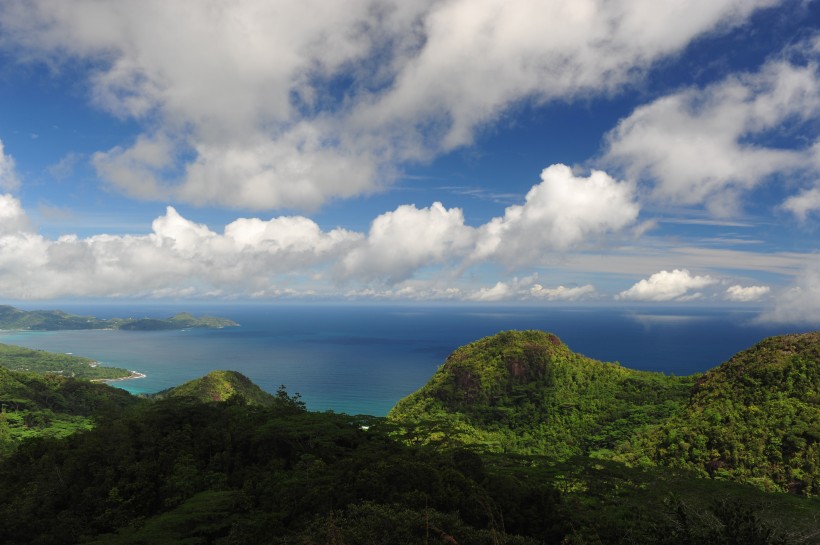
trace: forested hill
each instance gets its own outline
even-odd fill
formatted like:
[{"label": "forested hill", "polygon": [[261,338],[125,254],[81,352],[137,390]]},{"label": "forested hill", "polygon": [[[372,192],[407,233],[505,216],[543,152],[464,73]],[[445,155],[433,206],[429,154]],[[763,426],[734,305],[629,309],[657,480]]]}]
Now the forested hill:
[{"label": "forested hill", "polygon": [[247,377],[236,371],[225,371],[219,370],[210,372],[205,376],[185,383],[181,385],[156,394],[152,397],[159,399],[174,397],[185,397],[194,399],[201,402],[219,402],[226,401],[236,398],[241,398],[243,403],[250,405],[270,406],[276,404],[277,400],[288,396],[284,391],[284,387],[281,387],[275,396],[263,390]]},{"label": "forested hill", "polygon": [[102,319],[90,316],[73,315],[57,310],[46,310],[24,311],[8,305],[0,305],[0,330],[20,330],[43,331],[64,330],[117,329],[137,331],[160,330],[175,330],[193,328],[218,328],[238,326],[236,322],[228,319],[210,316],[204,316],[197,318],[188,313],[179,313],[166,319],[144,318],[120,318]]},{"label": "forested hill", "polygon": [[576,455],[607,452],[645,426],[657,424],[683,410],[697,377],[672,377],[657,373],[630,370],[617,364],[598,361],[573,352],[554,335],[539,331],[507,331],[469,344],[454,351],[425,386],[397,404],[389,414],[391,421],[421,424],[421,433],[430,426],[429,439],[444,439],[479,446],[486,451],[545,455],[561,460]]},{"label": "forested hill", "polygon": [[820,331],[806,334],[771,337],[736,355],[698,380],[691,399],[684,411],[655,428],[643,431],[621,447],[622,459],[634,462],[653,463],[697,470],[704,475],[753,483],[766,489],[820,495]]},{"label": "forested hill", "polygon": [[[510,331],[475,342],[454,352],[425,388],[399,404],[388,419],[307,411],[301,400],[282,389],[257,403],[247,397],[258,390],[244,375],[217,371],[154,398],[138,398],[108,386],[52,375],[0,370],[0,483],[0,544],[163,544],[194,543],[224,545],[288,544],[405,545],[443,543],[487,545],[600,544],[659,545],[729,543],[752,545],[819,543],[820,507],[811,484],[784,495],[720,479],[697,478],[685,459],[681,469],[655,466],[669,461],[662,439],[696,421],[688,414],[714,403],[720,416],[736,388],[747,407],[773,399],[787,405],[795,398],[816,410],[816,339],[809,336],[767,341],[702,377],[677,378],[634,371],[574,354],[552,334]],[[809,434],[782,424],[805,441],[800,450],[817,446]],[[782,382],[793,385],[781,397]],[[759,398],[758,387],[773,393]]]},{"label": "forested hill", "polygon": [[775,337],[765,340],[701,376],[675,377],[626,369],[616,364],[600,362],[571,352],[555,335],[536,331],[509,331],[471,343],[453,352],[425,386],[396,405],[388,418],[415,426],[419,439],[474,445],[488,452],[547,455],[559,461],[578,454],[628,462],[633,465],[668,466],[693,470],[705,476],[752,483],[764,489],[816,495],[820,492],[820,333]]}]

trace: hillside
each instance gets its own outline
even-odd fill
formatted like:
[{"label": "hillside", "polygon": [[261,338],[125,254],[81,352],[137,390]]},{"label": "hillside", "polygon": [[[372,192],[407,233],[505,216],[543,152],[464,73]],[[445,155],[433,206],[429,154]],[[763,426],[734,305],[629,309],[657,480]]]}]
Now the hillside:
[{"label": "hillside", "polygon": [[247,377],[238,372],[217,370],[209,373],[205,376],[185,383],[181,385],[154,395],[158,399],[178,397],[192,398],[204,403],[226,401],[236,398],[241,398],[249,405],[271,406],[277,402],[277,397],[261,389]]},{"label": "hillside", "polygon": [[485,452],[545,455],[557,461],[580,455],[625,462],[634,466],[662,466],[690,470],[703,476],[753,484],[765,490],[812,495],[820,494],[820,332],[769,338],[701,376],[677,377],[635,371],[572,353],[555,335],[536,331],[509,331],[477,341],[454,351],[425,386],[398,403],[387,417],[405,426],[411,441],[475,445]]},{"label": "hillside", "polygon": [[[816,498],[772,493],[730,481],[698,478],[689,469],[644,465],[624,459],[639,447],[648,449],[672,421],[687,426],[686,416],[701,399],[705,404],[732,394],[738,380],[750,384],[738,399],[754,401],[760,383],[775,389],[785,380],[811,404],[816,339],[799,337],[788,345],[770,339],[698,379],[639,372],[572,353],[557,337],[540,331],[505,332],[457,349],[424,388],[398,404],[389,419],[307,411],[299,396],[290,396],[282,386],[275,395],[266,394],[238,372],[217,371],[148,399],[136,399],[122,390],[53,375],[41,376],[0,369],[0,434],[7,448],[0,461],[0,545],[35,543],[155,543],[271,544],[321,543],[417,545],[436,543],[535,545],[547,543],[657,545],[732,543],[748,545],[817,543],[820,535],[820,505]],[[8,442],[9,432],[39,420],[55,428],[28,428],[28,440]]]},{"label": "hillside", "polygon": [[820,495],[820,332],[768,338],[710,371],[697,381],[691,400],[684,411],[655,429],[640,433],[627,444],[622,445],[620,458],[635,463],[648,463],[693,469],[704,475],[753,483],[766,489]]},{"label": "hillside", "polygon": [[183,329],[198,328],[220,329],[226,327],[234,327],[240,325],[235,322],[228,319],[210,316],[205,316],[197,318],[188,313],[179,313],[167,319],[144,318],[140,319],[119,320],[115,328],[123,330],[134,331],[177,330]]},{"label": "hillside", "polygon": [[95,361],[88,358],[67,354],[54,353],[45,351],[26,348],[13,345],[0,344],[0,366],[17,371],[27,371],[41,374],[48,373],[80,379],[103,380],[111,380],[124,378],[132,375],[131,371],[122,368],[101,366]]},{"label": "hillside", "polygon": [[0,366],[0,457],[11,452],[26,438],[41,437],[63,437],[78,431],[92,428],[94,415],[114,416],[126,407],[136,404],[140,401],[122,390],[91,382],[52,374],[41,375],[31,372],[13,371]]},{"label": "hillside", "polygon": [[46,310],[24,311],[8,305],[0,305],[0,330],[52,331],[60,330],[109,329],[119,329],[133,331],[175,330],[193,328],[215,328],[234,327],[240,325],[229,319],[211,316],[204,316],[197,318],[188,313],[179,313],[167,319],[145,318],[121,318],[101,319],[90,316],[73,315],[57,310]]},{"label": "hillside", "polygon": [[398,403],[387,417],[394,421],[419,426],[418,433],[429,439],[454,441],[481,446],[485,451],[546,455],[560,460],[573,456],[607,452],[642,428],[659,423],[682,410],[695,383],[695,377],[672,377],[657,373],[634,371],[613,363],[605,363],[574,353],[554,335],[538,331],[507,331],[469,344],[454,351],[425,386]]}]

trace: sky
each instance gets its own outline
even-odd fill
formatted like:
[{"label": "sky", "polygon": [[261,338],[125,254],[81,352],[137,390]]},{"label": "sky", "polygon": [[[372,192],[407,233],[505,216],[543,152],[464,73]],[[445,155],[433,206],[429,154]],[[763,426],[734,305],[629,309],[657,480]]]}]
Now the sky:
[{"label": "sky", "polygon": [[73,299],[454,302],[554,305],[572,304],[716,306],[752,308],[762,321],[820,325],[820,2],[803,0],[413,0],[278,1],[264,0],[0,0],[0,300],[23,302]]}]

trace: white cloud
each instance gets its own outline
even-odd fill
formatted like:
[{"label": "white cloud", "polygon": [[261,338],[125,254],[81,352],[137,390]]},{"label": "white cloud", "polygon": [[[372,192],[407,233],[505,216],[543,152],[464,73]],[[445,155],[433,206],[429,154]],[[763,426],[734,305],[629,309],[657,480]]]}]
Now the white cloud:
[{"label": "white cloud", "polygon": [[447,209],[440,203],[436,202],[429,208],[419,209],[412,205],[402,205],[394,211],[382,214],[373,221],[365,244],[351,251],[342,261],[342,274],[346,277],[373,279],[380,278],[392,283],[408,278],[419,268],[459,259],[474,245],[475,229],[465,226],[463,213],[459,208]]},{"label": "white cloud", "polygon": [[[740,195],[775,174],[787,173],[812,178],[820,174],[820,163],[817,159],[820,142],[809,142],[805,149],[786,149],[754,142],[756,138],[794,123],[815,122],[820,118],[820,74],[816,60],[819,52],[804,44],[804,52],[812,61],[802,65],[779,60],[766,63],[759,72],[734,75],[704,88],[689,88],[638,108],[609,133],[604,159],[608,164],[622,166],[629,179],[646,179],[652,186],[652,197],[656,200],[688,205],[704,204],[716,215],[732,215]],[[813,200],[790,200],[786,207],[799,215],[816,204]]]},{"label": "white cloud", "polygon": [[539,284],[534,284],[530,290],[530,294],[536,298],[544,298],[551,301],[558,300],[575,301],[590,296],[596,292],[595,287],[589,284],[583,286],[571,287],[559,286],[555,288],[546,288]]},{"label": "white cloud", "polygon": [[758,301],[768,294],[772,289],[768,286],[750,286],[744,287],[740,285],[733,285],[726,289],[726,299],[738,302],[749,302]]},{"label": "white cloud", "polygon": [[19,181],[16,174],[15,167],[15,163],[12,157],[4,152],[4,146],[2,140],[0,140],[0,190],[9,191],[16,190],[19,186]]},{"label": "white cloud", "polygon": [[624,300],[651,301],[669,301],[673,300],[684,301],[700,297],[700,293],[688,293],[692,290],[696,290],[716,283],[716,280],[707,275],[701,276],[693,276],[687,269],[675,269],[671,271],[663,270],[652,275],[647,279],[641,280],[629,289],[621,292],[617,295],[615,299]]},{"label": "white cloud", "polygon": [[272,2],[266,0],[99,2],[91,0],[10,0],[0,3],[1,42],[27,58],[39,58],[58,68],[67,61],[80,59],[76,66],[94,66],[88,78],[92,102],[115,116],[134,119],[145,128],[136,141],[98,152],[92,160],[102,178],[129,195],[157,199],[174,198],[197,204],[219,204],[256,209],[318,206],[330,198],[351,196],[376,189],[406,162],[425,160],[473,141],[477,130],[499,119],[504,112],[525,100],[538,102],[616,92],[661,58],[678,52],[702,34],[743,23],[754,11],[775,4],[776,0],[695,0],[673,4],[646,0],[622,0],[603,3],[592,0],[469,0],[421,1],[375,0]]},{"label": "white cloud", "polygon": [[820,259],[816,259],[797,278],[793,285],[776,296],[774,306],[769,310],[761,314],[758,320],[766,322],[820,325]]},{"label": "white cloud", "polygon": [[514,293],[512,287],[507,283],[499,281],[494,286],[487,288],[482,288],[473,293],[468,296],[469,300],[485,302],[494,302],[510,298]]},{"label": "white cloud", "polygon": [[14,233],[22,231],[28,231],[30,228],[30,222],[18,199],[9,194],[0,195],[0,235],[8,233]]},{"label": "white cloud", "polygon": [[516,205],[506,208],[504,217],[496,217],[480,228],[479,239],[473,255],[473,259],[485,259],[489,257],[508,264],[533,263],[538,262],[545,252],[566,250],[581,243],[613,231],[618,231],[631,224],[638,218],[639,206],[634,200],[634,188],[630,183],[616,181],[603,171],[594,171],[586,178],[574,175],[568,166],[557,164],[544,169],[541,175],[542,181],[527,193],[524,205]]},{"label": "white cloud", "polygon": [[571,287],[559,286],[555,288],[547,288],[538,283],[538,275],[534,274],[523,278],[515,277],[508,281],[500,281],[489,287],[482,287],[466,294],[466,299],[474,301],[491,302],[506,300],[523,300],[574,301],[593,295],[596,291],[595,287],[589,284],[577,287]]},{"label": "white cloud", "polygon": [[313,221],[300,217],[280,217],[265,221],[257,219],[239,219],[228,225],[223,234],[211,231],[208,227],[183,218],[171,207],[153,222],[152,233],[142,236],[98,235],[86,238],[69,235],[53,240],[22,230],[26,222],[18,201],[7,196],[0,198],[0,297],[42,299],[63,296],[139,296],[158,297],[173,294],[177,296],[250,295],[266,290],[285,294],[289,282],[300,283],[293,276],[320,274],[323,266],[336,261],[361,239],[362,235],[339,229],[323,232]]},{"label": "white cloud", "polygon": [[785,210],[792,212],[796,217],[802,221],[806,220],[809,214],[820,210],[820,187],[806,190],[797,195],[792,196],[785,200],[782,206]]}]

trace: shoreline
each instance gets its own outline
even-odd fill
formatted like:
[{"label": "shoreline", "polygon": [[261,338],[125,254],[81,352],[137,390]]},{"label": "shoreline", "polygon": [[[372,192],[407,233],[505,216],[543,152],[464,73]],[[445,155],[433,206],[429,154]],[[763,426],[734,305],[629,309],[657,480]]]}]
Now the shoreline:
[{"label": "shoreline", "polygon": [[118,378],[108,379],[93,379],[92,382],[107,383],[128,380],[138,379],[142,378],[146,378],[146,374],[135,371],[130,371],[131,374],[128,376]]}]

